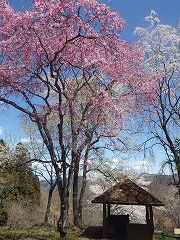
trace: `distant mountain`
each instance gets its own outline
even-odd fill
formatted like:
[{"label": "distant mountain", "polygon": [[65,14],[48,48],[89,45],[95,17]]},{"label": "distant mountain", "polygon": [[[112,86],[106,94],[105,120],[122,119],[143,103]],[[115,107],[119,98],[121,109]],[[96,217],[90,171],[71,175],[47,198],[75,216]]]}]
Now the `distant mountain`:
[{"label": "distant mountain", "polygon": [[40,184],[42,188],[48,191],[49,189],[49,183],[45,180],[40,180]]},{"label": "distant mountain", "polygon": [[[40,180],[40,184],[43,189],[48,191],[49,189],[49,183],[45,180]],[[79,177],[79,181],[81,184],[82,180],[82,176]],[[57,190],[57,186],[56,189],[54,190]]]},{"label": "distant mountain", "polygon": [[[150,186],[154,181],[158,181],[166,185],[172,184],[173,183],[173,179],[172,175],[161,175],[157,174],[141,173],[133,173],[129,175],[129,178],[133,181],[138,185],[148,191],[150,187]],[[110,182],[106,182],[106,180],[102,178],[102,180],[100,177],[93,179],[89,182],[89,187],[90,191],[96,195],[98,195],[100,194],[116,183]]]},{"label": "distant mountain", "polygon": [[[149,188],[153,181],[158,181],[162,182],[167,185],[171,184],[173,182],[173,178],[172,175],[161,175],[145,173],[133,173],[129,175],[129,178],[141,187],[145,189],[145,190],[149,190]],[[108,181],[102,177],[102,179],[99,175],[99,177],[92,178],[89,178],[88,185],[90,191],[96,195],[98,195],[100,194],[107,189],[111,187],[115,183]],[[41,187],[46,190],[48,191],[49,189],[49,185],[47,181],[45,180],[40,180]],[[82,177],[79,177],[79,181],[81,182],[82,181]]]}]

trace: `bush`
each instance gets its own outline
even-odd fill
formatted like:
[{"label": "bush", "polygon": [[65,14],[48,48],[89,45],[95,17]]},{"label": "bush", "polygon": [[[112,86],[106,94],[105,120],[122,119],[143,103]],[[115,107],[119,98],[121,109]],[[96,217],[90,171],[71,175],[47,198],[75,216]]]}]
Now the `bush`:
[{"label": "bush", "polygon": [[6,226],[7,224],[8,219],[8,215],[6,209],[5,210],[4,206],[0,205],[0,226]]}]

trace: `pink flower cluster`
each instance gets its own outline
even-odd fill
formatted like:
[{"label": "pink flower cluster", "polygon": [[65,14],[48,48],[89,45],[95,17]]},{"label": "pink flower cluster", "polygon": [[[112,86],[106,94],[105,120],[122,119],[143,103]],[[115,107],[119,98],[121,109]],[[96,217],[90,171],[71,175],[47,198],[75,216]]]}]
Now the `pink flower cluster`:
[{"label": "pink flower cluster", "polygon": [[[134,107],[141,105],[135,102],[143,103],[150,103],[153,98],[155,82],[148,78],[146,74],[142,69],[142,61],[143,57],[138,45],[134,44],[129,44],[120,39],[120,34],[124,29],[125,21],[119,17],[119,14],[113,11],[104,4],[100,4],[95,0],[33,0],[32,11],[22,12],[16,12],[9,6],[7,2],[1,0],[0,11],[0,51],[1,55],[0,70],[0,95],[9,96],[18,93],[25,92],[31,97],[40,97],[40,102],[44,99],[43,104],[52,105],[51,110],[65,111],[65,108],[72,102],[74,106],[74,113],[78,119],[79,112],[89,104],[84,118],[88,118],[92,125],[98,125],[103,133],[110,125],[109,123],[122,126],[122,120],[126,115],[132,111],[139,111]],[[47,104],[47,97],[49,94],[53,94],[53,101]],[[57,107],[59,96],[61,94],[62,106]],[[82,119],[80,119],[78,124],[82,124]]]}]

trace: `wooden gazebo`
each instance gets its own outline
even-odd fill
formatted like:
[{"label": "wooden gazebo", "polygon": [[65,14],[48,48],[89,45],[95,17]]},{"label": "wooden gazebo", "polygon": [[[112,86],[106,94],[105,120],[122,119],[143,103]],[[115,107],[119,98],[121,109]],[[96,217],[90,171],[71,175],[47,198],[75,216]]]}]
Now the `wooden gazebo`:
[{"label": "wooden gazebo", "polygon": [[[113,239],[128,240],[152,240],[154,231],[153,218],[153,211],[152,206],[163,206],[163,203],[149,193],[127,178],[124,179],[124,180],[118,183],[91,201],[94,203],[103,204],[103,238]],[[129,219],[129,215],[112,215],[111,212],[111,207],[110,209],[111,204],[122,205],[132,205],[145,206],[146,218],[146,224],[138,224],[130,223]]]}]

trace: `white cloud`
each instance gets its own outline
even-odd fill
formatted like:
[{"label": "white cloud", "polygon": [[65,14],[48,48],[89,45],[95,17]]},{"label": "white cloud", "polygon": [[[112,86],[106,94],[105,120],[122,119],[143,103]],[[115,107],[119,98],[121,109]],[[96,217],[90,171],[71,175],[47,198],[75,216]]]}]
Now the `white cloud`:
[{"label": "white cloud", "polygon": [[0,135],[2,135],[3,131],[3,129],[0,125]]},{"label": "white cloud", "polygon": [[107,161],[103,164],[106,166],[111,166],[112,164],[108,161]]},{"label": "white cloud", "polygon": [[140,160],[135,162],[136,164],[136,165],[144,167],[147,167],[151,165],[149,161],[145,160]]},{"label": "white cloud", "polygon": [[29,143],[30,142],[30,138],[22,138],[21,141],[23,143]]},{"label": "white cloud", "polygon": [[138,171],[142,169],[142,166],[138,165],[132,167],[133,169]]},{"label": "white cloud", "polygon": [[[30,143],[31,139],[32,138],[21,138],[21,142],[24,143]],[[40,139],[36,139],[36,141],[35,139],[36,143],[40,143],[44,142]]]},{"label": "white cloud", "polygon": [[39,166],[39,165],[43,165],[38,162],[32,162],[32,167],[35,168]]},{"label": "white cloud", "polygon": [[151,163],[149,161],[145,160],[139,160],[135,162],[133,167],[131,168],[138,172],[143,172],[148,171],[151,166]]},{"label": "white cloud", "polygon": [[119,158],[112,158],[111,161],[112,163],[117,164],[121,161]]}]

